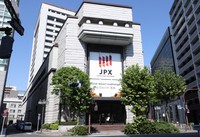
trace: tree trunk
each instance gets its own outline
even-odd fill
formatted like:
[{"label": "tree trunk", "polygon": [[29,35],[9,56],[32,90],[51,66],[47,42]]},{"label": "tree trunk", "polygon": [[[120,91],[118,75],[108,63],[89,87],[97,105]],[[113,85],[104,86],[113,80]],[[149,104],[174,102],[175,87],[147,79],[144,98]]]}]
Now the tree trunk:
[{"label": "tree trunk", "polygon": [[80,117],[80,113],[78,111],[77,118],[77,127],[79,125]]},{"label": "tree trunk", "polygon": [[168,101],[167,100],[165,101],[166,103],[165,113],[167,122],[169,122],[168,107]]}]

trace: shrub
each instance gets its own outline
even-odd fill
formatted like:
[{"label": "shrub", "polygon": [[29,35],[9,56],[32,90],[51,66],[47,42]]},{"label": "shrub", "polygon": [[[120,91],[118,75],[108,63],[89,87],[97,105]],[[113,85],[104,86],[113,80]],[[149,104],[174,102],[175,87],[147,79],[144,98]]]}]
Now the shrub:
[{"label": "shrub", "polygon": [[50,124],[48,123],[46,123],[42,125],[42,129],[50,129]]},{"label": "shrub", "polygon": [[179,133],[180,132],[178,128],[176,128],[173,124],[166,122],[155,122],[155,124],[157,132],[156,133],[160,134],[175,133]]},{"label": "shrub", "polygon": [[137,126],[136,128],[135,124],[127,124],[124,129],[124,133],[127,134],[139,134],[139,132],[137,130]]},{"label": "shrub", "polygon": [[156,127],[154,123],[155,122],[151,122],[147,119],[141,118],[141,120],[140,118],[136,124],[137,128],[137,129],[140,134],[155,134],[156,132]]},{"label": "shrub", "polygon": [[50,123],[46,123],[42,125],[42,129],[56,130],[58,129],[58,124],[57,123],[53,123],[49,124]]},{"label": "shrub", "polygon": [[179,133],[179,129],[177,128],[172,124],[165,122],[151,122],[147,119],[143,117],[137,117],[134,119],[134,123],[130,124],[127,124],[124,129],[124,133],[127,134],[166,134],[175,133]]},{"label": "shrub", "polygon": [[73,135],[88,135],[88,127],[86,126],[76,126],[69,131],[72,131]]},{"label": "shrub", "polygon": [[51,123],[50,125],[50,129],[53,130],[58,130],[58,124],[56,123]]}]

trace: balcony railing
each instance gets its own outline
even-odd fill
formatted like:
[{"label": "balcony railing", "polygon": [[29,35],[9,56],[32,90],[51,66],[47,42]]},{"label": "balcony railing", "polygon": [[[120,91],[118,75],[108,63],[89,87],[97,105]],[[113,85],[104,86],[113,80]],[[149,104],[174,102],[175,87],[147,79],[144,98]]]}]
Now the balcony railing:
[{"label": "balcony railing", "polygon": [[185,78],[187,80],[195,75],[194,72],[194,70],[191,71],[184,76],[184,80]]},{"label": "balcony railing", "polygon": [[200,52],[194,56],[194,61],[198,61],[196,60],[200,59]]},{"label": "balcony railing", "polygon": [[180,73],[181,73],[191,66],[193,65],[193,61],[191,59],[189,62],[184,65],[184,66],[179,69]]},{"label": "balcony railing", "polygon": [[190,37],[190,40],[193,41],[196,36],[198,36],[197,30],[196,29]]},{"label": "balcony railing", "polygon": [[197,87],[197,81],[194,81],[192,82],[187,85],[187,89],[191,89],[192,88]]},{"label": "balcony railing", "polygon": [[189,33],[194,26],[195,24],[195,21],[191,21],[193,22],[189,25],[188,30]]},{"label": "balcony railing", "polygon": [[192,51],[188,50],[180,60],[178,61],[179,65],[183,63],[182,62],[186,60],[191,54],[190,52]]},{"label": "balcony railing", "polygon": [[198,0],[194,7],[194,11],[196,11],[200,5],[200,1]]},{"label": "balcony railing", "polygon": [[189,46],[189,41],[187,41],[177,53],[177,57],[179,57],[182,52]]},{"label": "balcony railing", "polygon": [[200,66],[197,66],[196,69],[196,73],[199,73],[200,71]]},{"label": "balcony railing", "polygon": [[198,48],[200,44],[200,42],[198,41],[192,46],[193,52],[196,51],[197,47]]}]

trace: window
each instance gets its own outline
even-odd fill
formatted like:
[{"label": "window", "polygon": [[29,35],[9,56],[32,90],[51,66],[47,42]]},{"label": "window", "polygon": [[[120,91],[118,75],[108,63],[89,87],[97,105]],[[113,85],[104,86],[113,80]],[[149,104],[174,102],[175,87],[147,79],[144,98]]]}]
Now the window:
[{"label": "window", "polygon": [[18,113],[21,113],[21,110],[18,110]]},{"label": "window", "polygon": [[45,40],[45,42],[50,43],[51,43],[53,42],[49,40]]},{"label": "window", "polygon": [[48,37],[53,37],[53,35],[47,34],[45,35]]},{"label": "window", "polygon": [[14,118],[16,116],[12,115],[9,115],[9,118]]},{"label": "window", "polygon": [[53,24],[49,23],[46,24],[49,26],[55,26]]},{"label": "window", "polygon": [[56,21],[62,23],[66,22],[65,21],[65,20],[58,18],[56,18]]},{"label": "window", "polygon": [[53,30],[51,29],[45,29],[48,30],[46,31],[53,32]]},{"label": "window", "polygon": [[15,109],[10,109],[10,113],[15,113]]},{"label": "window", "polygon": [[54,21],[55,17],[51,16],[48,16],[47,19],[53,21]]},{"label": "window", "polygon": [[16,108],[16,104],[11,104],[10,107],[12,108]]}]

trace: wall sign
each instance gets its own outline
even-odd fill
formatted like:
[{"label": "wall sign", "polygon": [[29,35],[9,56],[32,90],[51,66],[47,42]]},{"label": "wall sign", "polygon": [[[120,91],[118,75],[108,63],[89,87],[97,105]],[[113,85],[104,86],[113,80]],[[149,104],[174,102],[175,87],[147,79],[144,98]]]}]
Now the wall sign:
[{"label": "wall sign", "polygon": [[96,96],[109,97],[113,97],[117,95],[120,91],[121,87],[120,81],[122,72],[122,65],[121,58],[121,54],[115,53],[97,52],[90,52],[90,76],[91,88],[92,88],[94,93]]}]

